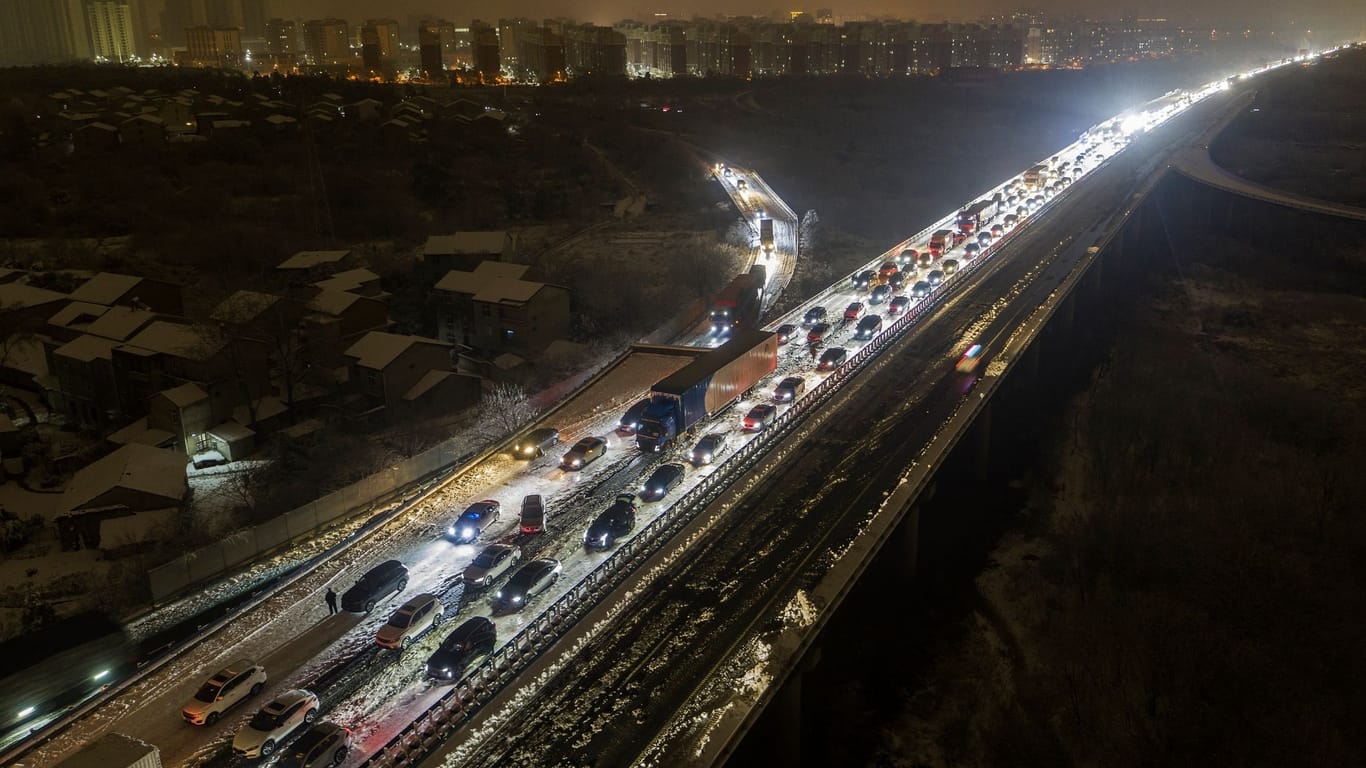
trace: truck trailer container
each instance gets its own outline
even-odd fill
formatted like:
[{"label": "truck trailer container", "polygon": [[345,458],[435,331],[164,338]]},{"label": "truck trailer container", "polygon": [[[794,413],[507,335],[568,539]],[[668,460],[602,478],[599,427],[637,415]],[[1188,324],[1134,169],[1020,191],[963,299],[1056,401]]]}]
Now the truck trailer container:
[{"label": "truck trailer container", "polygon": [[1047,181],[1048,173],[1048,167],[1042,164],[1033,166],[1024,173],[1022,179],[1025,187],[1032,190],[1040,188]]},{"label": "truck trailer container", "polygon": [[775,248],[774,227],[773,219],[765,218],[760,221],[760,238],[761,246],[766,253],[772,252]]},{"label": "truck trailer container", "polygon": [[724,333],[741,326],[751,326],[757,324],[762,304],[763,291],[766,283],[766,269],[761,265],[754,265],[749,272],[738,275],[717,296],[711,303],[709,313],[712,333]]},{"label": "truck trailer container", "polygon": [[946,229],[935,231],[931,236],[929,243],[929,252],[934,257],[940,257],[952,247],[953,232]]},{"label": "truck trailer container", "polygon": [[778,342],[776,333],[754,329],[740,329],[723,345],[702,355],[652,388],[651,399],[636,435],[637,445],[641,450],[653,452],[665,449],[679,436],[685,434],[700,422],[730,406],[777,367]]}]

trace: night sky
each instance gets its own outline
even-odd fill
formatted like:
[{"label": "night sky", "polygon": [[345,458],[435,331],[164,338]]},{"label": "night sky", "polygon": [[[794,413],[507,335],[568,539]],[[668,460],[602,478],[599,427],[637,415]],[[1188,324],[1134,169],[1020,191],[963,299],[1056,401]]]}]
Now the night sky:
[{"label": "night sky", "polygon": [[271,15],[309,18],[333,15],[356,21],[369,16],[388,16],[402,20],[410,15],[431,14],[462,22],[475,17],[491,20],[501,17],[520,16],[543,18],[562,16],[605,24],[624,18],[645,19],[659,11],[683,18],[721,13],[766,15],[796,9],[830,8],[837,16],[886,15],[925,21],[970,20],[1020,7],[1038,8],[1053,14],[1081,13],[1094,17],[1116,17],[1125,12],[1141,17],[1161,17],[1190,21],[1211,21],[1225,26],[1240,23],[1283,26],[1289,24],[1326,23],[1349,28],[1366,27],[1366,3],[1361,0],[1298,0],[1290,4],[1281,0],[1109,0],[1105,2],[1077,2],[1073,0],[914,0],[906,3],[892,0],[819,0],[815,2],[782,4],[771,0],[475,0],[458,3],[445,0],[266,0]]}]

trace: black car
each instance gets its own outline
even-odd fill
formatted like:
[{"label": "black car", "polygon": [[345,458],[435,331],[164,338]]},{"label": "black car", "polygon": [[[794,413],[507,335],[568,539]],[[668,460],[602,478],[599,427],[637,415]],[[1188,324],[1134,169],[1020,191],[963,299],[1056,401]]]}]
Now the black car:
[{"label": "black car", "polygon": [[517,457],[530,459],[543,456],[546,450],[552,448],[560,442],[559,430],[547,427],[534,430],[525,435],[515,444],[514,452]]},{"label": "black car", "polygon": [[710,464],[718,457],[724,454],[729,448],[726,433],[708,433],[701,438],[690,454],[691,463],[695,466],[701,466]]},{"label": "black car", "polygon": [[890,284],[884,284],[874,287],[870,294],[869,299],[869,304],[879,304],[887,301],[890,297],[893,290]]},{"label": "black car", "polygon": [[531,597],[546,590],[557,581],[562,570],[562,565],[558,560],[546,558],[531,561],[523,565],[497,593],[495,597],[495,609],[500,611],[521,609]]},{"label": "black car", "polygon": [[791,376],[783,379],[775,388],[773,398],[774,402],[790,402],[795,400],[803,394],[805,390],[805,382],[801,377]]},{"label": "black car", "polygon": [[644,483],[641,493],[641,499],[648,501],[658,501],[679,485],[685,477],[685,469],[682,464],[671,463],[660,466]]},{"label": "black car", "polygon": [[315,725],[287,750],[278,764],[282,768],[317,768],[340,765],[346,759],[351,743],[351,730],[330,722],[324,722]]},{"label": "black car", "polygon": [[822,306],[816,306],[811,308],[804,314],[802,324],[805,327],[810,327],[825,321],[827,314],[826,308]]},{"label": "black car", "polygon": [[775,332],[778,344],[783,345],[789,342],[797,333],[797,327],[792,324],[785,324],[778,327]]},{"label": "black car", "polygon": [[426,666],[426,675],[435,680],[449,682],[459,679],[474,659],[492,652],[496,643],[496,628],[492,621],[484,617],[474,617],[461,624],[446,637],[436,651],[430,656]]},{"label": "black car", "polygon": [[861,340],[866,340],[870,339],[880,331],[882,327],[882,319],[878,314],[867,315],[861,319],[856,328],[855,334],[855,338]]},{"label": "black car", "polygon": [[843,364],[847,359],[847,350],[841,347],[833,347],[825,350],[820,357],[818,364],[818,370],[832,370]]},{"label": "black car", "polygon": [[873,270],[864,270],[852,276],[851,281],[852,288],[856,290],[868,290],[876,274]]},{"label": "black car", "polygon": [[650,401],[648,397],[636,403],[627,410],[620,420],[618,428],[622,433],[629,434],[634,434],[639,427],[644,412]]},{"label": "black car", "polygon": [[585,549],[607,549],[616,543],[617,539],[633,530],[635,526],[637,509],[635,494],[624,493],[618,495],[612,505],[597,517],[587,530],[584,537]]},{"label": "black car", "polygon": [[380,599],[392,593],[403,592],[408,582],[408,569],[398,560],[388,560],[374,567],[341,596],[341,606],[344,611],[356,613],[369,613]]}]

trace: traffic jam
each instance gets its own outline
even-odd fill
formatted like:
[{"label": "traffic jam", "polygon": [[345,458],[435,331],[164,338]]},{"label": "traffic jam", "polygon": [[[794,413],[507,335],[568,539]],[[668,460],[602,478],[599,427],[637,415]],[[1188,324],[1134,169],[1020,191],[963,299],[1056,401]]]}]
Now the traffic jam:
[{"label": "traffic jam", "polygon": [[[977,199],[912,240],[906,241],[763,329],[755,328],[766,282],[761,264],[738,278],[738,291],[725,290],[711,309],[712,333],[724,339],[643,393],[621,413],[604,416],[576,434],[563,434],[552,424],[536,424],[518,438],[504,461],[517,463],[500,482],[452,509],[426,545],[378,563],[343,591],[340,610],[365,617],[323,654],[339,660],[365,646],[394,658],[369,682],[339,699],[291,678],[270,700],[250,701],[241,714],[260,709],[237,727],[225,750],[251,760],[279,751],[291,765],[320,765],[343,761],[348,753],[367,754],[469,672],[695,485],[718,468],[898,320],[952,287],[1059,193],[1124,146],[1133,132],[1150,127],[1116,119],[1089,130],[1078,142]],[[230,706],[258,698],[266,683],[265,671],[248,659],[214,673],[182,711],[184,721],[212,727]],[[971,375],[985,350],[975,342],[947,365]],[[325,712],[318,699],[334,701]],[[734,178],[727,168],[717,177]]]}]

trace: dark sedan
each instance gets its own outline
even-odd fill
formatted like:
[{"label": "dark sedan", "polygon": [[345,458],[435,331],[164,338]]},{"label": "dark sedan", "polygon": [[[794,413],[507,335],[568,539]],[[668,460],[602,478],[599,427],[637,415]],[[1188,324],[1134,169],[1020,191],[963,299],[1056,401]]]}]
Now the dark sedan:
[{"label": "dark sedan", "polygon": [[485,617],[474,617],[464,622],[449,634],[434,653],[430,656],[426,666],[427,677],[440,681],[450,682],[460,678],[472,660],[493,651],[496,641],[496,631],[494,623]]},{"label": "dark sedan", "polygon": [[685,469],[682,464],[670,463],[661,466],[655,470],[642,486],[640,498],[645,501],[657,501],[663,498],[681,483],[685,476]]},{"label": "dark sedan", "polygon": [[531,561],[523,565],[503,587],[495,595],[495,608],[500,611],[519,611],[530,598],[546,590],[557,581],[562,570],[562,565],[558,560],[546,558]]}]

